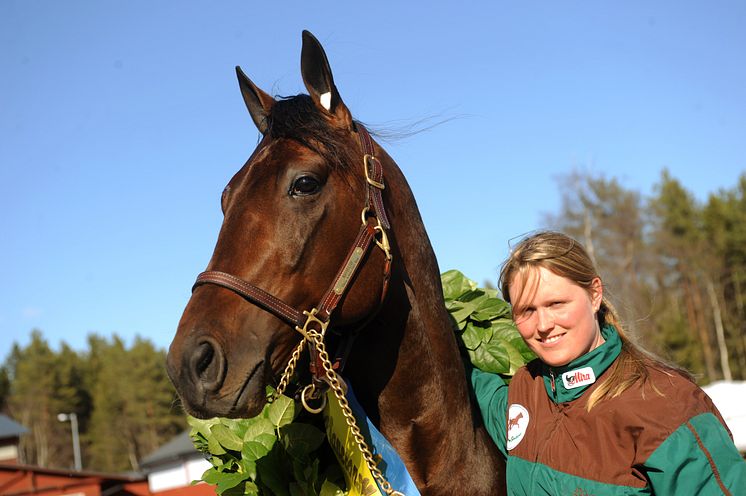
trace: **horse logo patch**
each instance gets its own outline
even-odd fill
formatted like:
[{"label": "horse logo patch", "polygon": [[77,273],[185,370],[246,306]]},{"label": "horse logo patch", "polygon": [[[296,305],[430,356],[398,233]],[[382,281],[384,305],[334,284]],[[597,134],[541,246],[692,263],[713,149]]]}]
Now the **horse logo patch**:
[{"label": "horse logo patch", "polygon": [[519,444],[525,435],[529,422],[529,412],[525,407],[519,404],[510,404],[508,411],[507,436],[507,450],[511,450]]}]

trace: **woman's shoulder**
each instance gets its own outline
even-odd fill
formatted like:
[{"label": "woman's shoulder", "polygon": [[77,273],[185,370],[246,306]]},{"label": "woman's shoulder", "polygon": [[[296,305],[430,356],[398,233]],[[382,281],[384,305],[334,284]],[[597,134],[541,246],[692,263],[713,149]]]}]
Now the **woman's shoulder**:
[{"label": "woman's shoulder", "polygon": [[660,442],[692,419],[703,414],[712,414],[722,422],[722,418],[712,401],[702,389],[688,377],[675,370],[662,367],[650,367],[647,380],[635,383],[620,395],[610,401],[608,406],[612,408],[616,414],[625,417],[625,424],[644,437]]},{"label": "woman's shoulder", "polygon": [[646,397],[650,395],[661,396],[668,399],[668,401],[685,405],[697,406],[701,409],[708,409],[714,406],[709,398],[703,390],[694,382],[692,378],[677,370],[660,366],[662,367],[648,367],[649,375],[648,380],[638,386],[642,391]]}]

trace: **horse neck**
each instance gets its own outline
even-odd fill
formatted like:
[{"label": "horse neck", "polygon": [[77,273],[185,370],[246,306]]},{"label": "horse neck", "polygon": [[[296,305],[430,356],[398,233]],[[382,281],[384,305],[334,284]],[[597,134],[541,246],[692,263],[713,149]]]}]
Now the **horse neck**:
[{"label": "horse neck", "polygon": [[[438,265],[411,191],[398,167],[392,161],[387,170],[387,206],[392,224],[392,237],[395,241],[395,269],[388,298],[378,317],[363,334],[362,352],[356,358],[368,364],[357,363],[358,376],[365,385],[368,397],[360,400],[371,411],[381,430],[399,452],[419,487],[433,487],[435,493],[447,493],[446,488],[475,487],[474,495],[500,487],[500,471],[495,449],[480,422],[475,420],[475,412],[471,404],[465,372],[447,312],[444,306]],[[486,467],[481,476],[465,472],[474,471],[476,467]],[[460,470],[465,471],[462,477],[457,476]]]}]

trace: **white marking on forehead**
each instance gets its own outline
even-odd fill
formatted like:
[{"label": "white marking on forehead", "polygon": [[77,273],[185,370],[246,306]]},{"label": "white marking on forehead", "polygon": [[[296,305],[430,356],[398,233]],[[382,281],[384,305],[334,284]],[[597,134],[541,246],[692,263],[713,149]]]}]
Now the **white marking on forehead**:
[{"label": "white marking on forehead", "polygon": [[328,111],[330,111],[331,103],[331,92],[328,92],[321,94],[319,98],[321,105]]}]

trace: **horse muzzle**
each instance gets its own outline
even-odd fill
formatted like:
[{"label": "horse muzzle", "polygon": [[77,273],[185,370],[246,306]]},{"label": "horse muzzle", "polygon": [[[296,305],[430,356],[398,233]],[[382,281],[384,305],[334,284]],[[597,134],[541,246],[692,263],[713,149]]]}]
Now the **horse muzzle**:
[{"label": "horse muzzle", "polygon": [[[167,370],[185,409],[191,415],[199,418],[222,417],[247,417],[257,413],[263,405],[263,396],[262,392],[266,374],[264,358],[245,362],[240,366],[230,364],[229,356],[223,348],[214,338],[204,335],[196,335],[181,342],[173,341],[167,359]],[[233,369],[246,369],[243,373]]]}]

